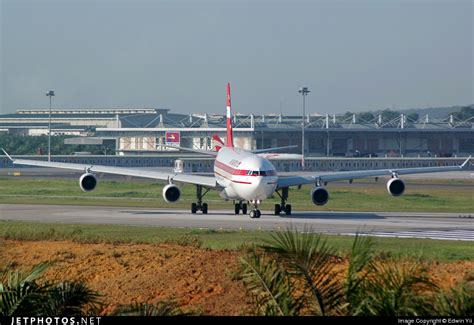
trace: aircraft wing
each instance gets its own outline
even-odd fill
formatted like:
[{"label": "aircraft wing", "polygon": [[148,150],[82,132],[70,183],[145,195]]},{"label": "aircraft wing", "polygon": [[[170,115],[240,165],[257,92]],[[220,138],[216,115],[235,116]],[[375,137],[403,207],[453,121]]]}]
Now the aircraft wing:
[{"label": "aircraft wing", "polygon": [[302,156],[301,154],[297,154],[279,153],[261,153],[256,155],[271,160],[285,160],[289,159],[296,160],[301,160]]},{"label": "aircraft wing", "polygon": [[[175,148],[184,151],[192,152],[216,157],[218,153],[217,151],[202,150],[176,146],[162,145],[166,147]],[[283,150],[298,147],[298,145],[294,145],[290,146],[278,147],[272,148],[260,149],[249,151],[256,154],[261,154],[266,153]],[[294,157],[289,155],[289,159],[293,159]]]},{"label": "aircraft wing", "polygon": [[287,146],[279,147],[269,148],[253,150],[251,152],[255,154],[264,153],[272,152],[277,151],[293,148],[295,148],[299,146],[297,145],[290,145],[292,146]]},{"label": "aircraft wing", "polygon": [[179,149],[179,150],[192,152],[202,154],[216,157],[218,153],[215,151],[201,150],[189,148],[176,146],[170,146],[164,145],[162,146],[173,148]]},{"label": "aircraft wing", "polygon": [[461,165],[457,166],[429,167],[412,168],[390,169],[371,170],[353,171],[344,172],[326,173],[318,175],[302,176],[296,176],[282,177],[278,179],[277,188],[281,188],[309,184],[323,183],[335,181],[356,179],[361,178],[382,176],[401,175],[425,173],[456,171],[463,169],[468,163],[472,156],[469,156]]},{"label": "aircraft wing", "polygon": [[171,180],[177,182],[206,186],[207,187],[214,188],[218,186],[214,176],[205,176],[181,173],[152,171],[119,167],[96,165],[87,165],[70,163],[54,162],[40,161],[35,160],[15,159],[11,158],[4,150],[4,152],[14,164],[23,165],[55,168],[75,170],[84,172],[99,173],[104,173],[128,176],[139,177],[168,181]]},{"label": "aircraft wing", "polygon": [[[166,146],[178,149],[183,151],[187,151],[202,154],[212,156],[217,156],[217,151],[200,150],[196,149],[174,146]],[[276,147],[274,148],[260,149],[249,151],[256,154],[261,154],[266,153],[283,150],[298,147],[297,145],[291,145],[293,146]],[[293,157],[289,158],[292,159]]]}]

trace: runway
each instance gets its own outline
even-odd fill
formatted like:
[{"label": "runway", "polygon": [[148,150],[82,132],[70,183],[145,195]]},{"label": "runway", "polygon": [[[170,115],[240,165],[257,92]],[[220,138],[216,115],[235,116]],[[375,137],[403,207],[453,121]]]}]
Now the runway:
[{"label": "runway", "polygon": [[292,216],[275,216],[268,211],[262,211],[261,219],[251,219],[246,215],[235,215],[231,210],[220,210],[210,211],[208,215],[199,214],[191,214],[188,210],[176,209],[159,209],[124,207],[74,206],[32,205],[0,204],[0,220],[17,220],[62,223],[134,225],[139,226],[154,226],[232,230],[278,230],[292,227],[300,231],[307,230],[320,233],[353,235],[359,230],[363,229],[365,234],[384,237],[419,238],[425,238],[474,241],[474,212],[470,214],[407,212],[339,212],[295,211]]}]

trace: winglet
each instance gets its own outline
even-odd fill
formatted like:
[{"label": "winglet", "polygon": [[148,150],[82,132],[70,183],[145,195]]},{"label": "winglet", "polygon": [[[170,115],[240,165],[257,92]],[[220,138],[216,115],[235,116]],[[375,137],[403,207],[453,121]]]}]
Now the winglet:
[{"label": "winglet", "polygon": [[463,163],[460,167],[463,168],[467,165],[472,156],[470,155]]},{"label": "winglet", "polygon": [[8,158],[13,162],[14,160],[3,148],[1,149]]}]

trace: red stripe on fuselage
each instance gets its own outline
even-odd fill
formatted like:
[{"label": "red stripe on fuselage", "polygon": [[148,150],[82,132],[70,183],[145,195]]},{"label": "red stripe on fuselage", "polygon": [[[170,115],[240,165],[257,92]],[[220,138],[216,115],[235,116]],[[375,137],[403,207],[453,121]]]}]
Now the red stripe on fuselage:
[{"label": "red stripe on fuselage", "polygon": [[228,165],[216,160],[215,163],[215,167],[219,168],[228,173],[234,175],[238,175],[242,176],[247,175],[247,172],[249,171],[244,170],[236,169]]},{"label": "red stripe on fuselage", "polygon": [[214,173],[222,177],[235,183],[243,184],[247,184],[248,185],[253,183],[250,182],[246,182],[233,180],[221,174],[216,171]]},{"label": "red stripe on fuselage", "polygon": [[238,176],[251,176],[255,177],[259,176],[264,177],[271,176],[275,176],[276,172],[272,170],[265,171],[263,172],[271,174],[269,175],[253,175],[251,170],[248,170],[236,169],[220,161],[216,160],[215,161],[215,167],[216,167],[230,174]]}]

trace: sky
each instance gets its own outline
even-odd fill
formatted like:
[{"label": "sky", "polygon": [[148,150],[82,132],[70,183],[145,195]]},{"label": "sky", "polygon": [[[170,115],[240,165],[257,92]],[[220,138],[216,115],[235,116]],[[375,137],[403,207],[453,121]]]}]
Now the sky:
[{"label": "sky", "polygon": [[53,108],[140,107],[167,108],[176,113],[225,113],[225,90],[227,82],[231,82],[233,111],[243,113],[269,113],[302,114],[302,97],[297,90],[304,85],[312,92],[306,97],[306,113],[336,113],[389,109],[466,105],[474,103],[473,23],[474,2],[470,0],[423,0],[265,1],[223,0],[219,1],[71,0],[0,0],[1,35],[0,70],[0,113],[10,113],[19,108],[50,107],[45,92],[51,88],[57,94],[52,100]]}]

